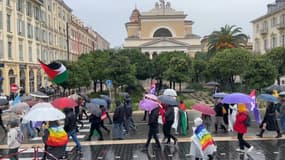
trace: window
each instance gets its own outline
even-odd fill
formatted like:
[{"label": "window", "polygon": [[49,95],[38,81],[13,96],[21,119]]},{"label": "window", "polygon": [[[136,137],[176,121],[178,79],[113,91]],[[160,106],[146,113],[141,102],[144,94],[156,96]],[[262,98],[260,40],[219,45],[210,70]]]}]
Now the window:
[{"label": "window", "polygon": [[277,45],[277,39],[274,35],[274,37],[272,37],[271,44],[271,48],[275,48]]},{"label": "window", "polygon": [[28,34],[28,38],[31,38],[32,40],[33,36],[33,26],[31,24],[27,23],[27,28],[28,32],[27,30]]},{"label": "window", "polygon": [[34,16],[36,20],[40,20],[40,9],[38,7],[34,7]]},{"label": "window", "polygon": [[7,32],[11,32],[11,15],[7,15]]},{"label": "window", "polygon": [[168,29],[164,28],[159,28],[161,29],[156,30],[153,36],[154,37],[172,37],[172,35],[170,31]]},{"label": "window", "polygon": [[272,27],[276,26],[277,22],[277,21],[276,17],[273,17],[271,21],[271,27]]},{"label": "window", "polygon": [[39,31],[38,27],[35,27],[35,34],[36,40],[39,40]]},{"label": "window", "polygon": [[0,40],[0,58],[4,58],[4,51],[3,44],[3,40]]},{"label": "window", "polygon": [[32,61],[33,60],[32,53],[32,46],[30,44],[28,51],[29,49],[29,61]]},{"label": "window", "polygon": [[49,44],[52,45],[53,39],[52,34],[53,33],[49,32]]},{"label": "window", "polygon": [[282,80],[281,84],[285,84],[285,80]]},{"label": "window", "polygon": [[23,0],[16,0],[16,3],[17,11],[23,12],[24,11],[23,7],[24,9],[24,4]]},{"label": "window", "polygon": [[37,46],[37,59],[40,59],[40,53],[41,55],[40,51],[40,47],[38,46]]},{"label": "window", "polygon": [[33,16],[32,12],[33,13],[32,9],[32,5],[31,2],[27,2],[27,16],[33,17],[31,16]]},{"label": "window", "polygon": [[17,20],[17,25],[18,35],[22,35],[23,37],[25,34],[25,26],[24,21],[23,21],[20,19]]},{"label": "window", "polygon": [[11,7],[11,4],[10,0],[6,0],[6,5],[10,7]]},{"label": "window", "polygon": [[285,46],[285,35],[281,35],[281,40],[280,38],[281,42],[281,46]]},{"label": "window", "polygon": [[255,40],[255,52],[260,52],[260,42],[257,38],[257,40]]},{"label": "window", "polygon": [[12,42],[10,41],[8,41],[8,57],[11,61],[12,57]]},{"label": "window", "polygon": [[20,41],[19,48],[19,60],[22,61],[24,60],[23,49],[23,45]]},{"label": "window", "polygon": [[267,21],[264,21],[263,24],[263,29],[262,27],[263,31],[268,31],[268,25]]},{"label": "window", "polygon": [[268,48],[268,44],[267,39],[264,39],[264,50],[266,51]]},{"label": "window", "polygon": [[285,14],[282,14],[280,17],[280,24],[285,24]]},{"label": "window", "polygon": [[259,32],[259,24],[256,24],[256,31]]}]

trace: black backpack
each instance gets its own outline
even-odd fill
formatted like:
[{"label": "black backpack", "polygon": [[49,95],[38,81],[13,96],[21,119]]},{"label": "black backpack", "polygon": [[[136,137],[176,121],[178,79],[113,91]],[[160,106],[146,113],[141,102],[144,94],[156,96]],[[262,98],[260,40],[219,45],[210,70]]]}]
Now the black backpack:
[{"label": "black backpack", "polygon": [[251,119],[249,115],[247,115],[247,120],[246,118],[245,123],[246,127],[252,126],[251,125]]}]

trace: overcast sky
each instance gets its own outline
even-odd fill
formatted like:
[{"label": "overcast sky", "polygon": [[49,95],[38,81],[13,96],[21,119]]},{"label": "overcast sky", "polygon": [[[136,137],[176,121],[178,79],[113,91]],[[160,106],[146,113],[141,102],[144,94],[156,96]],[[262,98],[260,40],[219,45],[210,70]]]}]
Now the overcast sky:
[{"label": "overcast sky", "polygon": [[[209,34],[214,30],[219,30],[220,27],[227,24],[236,25],[243,28],[243,32],[248,35],[252,36],[252,26],[250,21],[260,16],[264,15],[267,11],[267,3],[272,3],[276,0],[168,0],[171,4],[173,8],[179,11],[183,11],[188,15],[186,19],[194,21],[193,29],[193,33],[201,36],[202,37]],[[141,11],[148,11],[154,7],[155,2],[160,0],[64,0],[73,10],[73,14],[82,19],[85,24],[92,27],[95,30],[111,43],[111,47],[118,47],[122,45],[126,36],[125,23],[128,22],[130,15],[135,6]]]}]

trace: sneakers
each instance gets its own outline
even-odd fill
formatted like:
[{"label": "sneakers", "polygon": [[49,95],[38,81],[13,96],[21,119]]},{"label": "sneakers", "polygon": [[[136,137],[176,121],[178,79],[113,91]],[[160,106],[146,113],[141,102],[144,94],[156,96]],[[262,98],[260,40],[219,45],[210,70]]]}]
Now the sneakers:
[{"label": "sneakers", "polygon": [[245,152],[245,150],[243,149],[237,148],[236,151],[239,152]]},{"label": "sneakers", "polygon": [[247,152],[251,152],[254,148],[252,145],[247,151]]}]

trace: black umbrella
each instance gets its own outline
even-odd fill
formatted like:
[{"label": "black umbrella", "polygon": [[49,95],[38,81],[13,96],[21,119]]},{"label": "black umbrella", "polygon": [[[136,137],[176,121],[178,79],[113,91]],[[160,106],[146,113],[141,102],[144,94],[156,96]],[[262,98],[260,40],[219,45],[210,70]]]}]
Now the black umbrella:
[{"label": "black umbrella", "polygon": [[85,100],[85,101],[89,102],[90,101],[89,97],[85,94],[81,93],[77,94]]},{"label": "black umbrella", "polygon": [[177,106],[178,104],[176,100],[176,99],[173,98],[173,97],[165,95],[162,95],[158,97],[158,99],[161,103],[172,106]]},{"label": "black umbrella", "polygon": [[209,86],[217,86],[221,85],[217,82],[211,81],[212,82],[207,82],[206,85]]},{"label": "black umbrella", "polygon": [[279,92],[284,91],[285,91],[285,88],[283,86],[277,85],[272,85],[270,86],[265,88],[265,90],[273,92],[271,91],[276,90]]},{"label": "black umbrella", "polygon": [[5,105],[7,105],[9,103],[7,99],[3,98],[1,98],[0,101],[0,106]]}]

